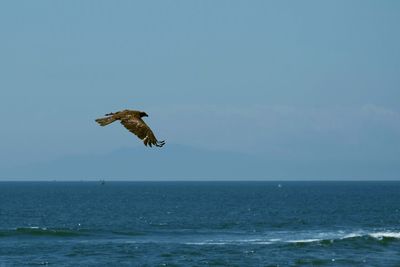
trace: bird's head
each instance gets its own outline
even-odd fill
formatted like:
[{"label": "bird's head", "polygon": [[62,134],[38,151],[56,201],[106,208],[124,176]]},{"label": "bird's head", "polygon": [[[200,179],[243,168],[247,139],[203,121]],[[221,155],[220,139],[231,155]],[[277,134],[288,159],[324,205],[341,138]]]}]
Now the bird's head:
[{"label": "bird's head", "polygon": [[140,117],[148,117],[148,114],[144,112],[140,112]]}]

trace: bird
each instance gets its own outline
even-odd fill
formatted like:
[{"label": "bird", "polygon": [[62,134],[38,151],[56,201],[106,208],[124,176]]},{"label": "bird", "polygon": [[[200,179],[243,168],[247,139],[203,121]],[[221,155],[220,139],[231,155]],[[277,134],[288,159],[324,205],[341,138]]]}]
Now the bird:
[{"label": "bird", "polygon": [[124,109],[124,110],[110,113],[103,115],[107,117],[105,117],[94,120],[101,126],[105,126],[117,120],[119,120],[122,125],[132,133],[136,135],[139,139],[143,140],[144,145],[152,147],[153,144],[157,147],[161,147],[165,145],[165,141],[158,141],[154,134],[148,125],[143,121],[142,117],[148,117],[147,113],[141,111]]}]

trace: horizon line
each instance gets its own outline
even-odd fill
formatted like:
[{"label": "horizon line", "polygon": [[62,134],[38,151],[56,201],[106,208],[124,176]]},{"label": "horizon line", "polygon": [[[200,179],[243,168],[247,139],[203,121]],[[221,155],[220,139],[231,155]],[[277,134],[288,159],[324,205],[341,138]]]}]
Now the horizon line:
[{"label": "horizon line", "polygon": [[400,182],[400,179],[384,179],[380,180],[376,179],[345,179],[326,179],[322,180],[318,179],[259,179],[118,179],[114,180],[100,179],[45,179],[12,179],[4,180],[0,179],[0,183],[3,182]]}]

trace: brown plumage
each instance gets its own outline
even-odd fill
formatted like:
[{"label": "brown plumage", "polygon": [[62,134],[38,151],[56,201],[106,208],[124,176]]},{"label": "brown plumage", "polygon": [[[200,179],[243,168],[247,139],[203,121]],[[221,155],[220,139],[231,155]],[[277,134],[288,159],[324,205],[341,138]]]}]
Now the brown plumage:
[{"label": "brown plumage", "polygon": [[106,114],[107,117],[100,118],[95,120],[100,126],[105,126],[117,120],[120,120],[120,123],[127,129],[134,134],[144,142],[145,146],[150,146],[154,145],[158,147],[162,147],[165,143],[165,141],[158,141],[152,131],[149,127],[141,118],[149,116],[144,112],[132,110],[124,110],[113,113]]}]

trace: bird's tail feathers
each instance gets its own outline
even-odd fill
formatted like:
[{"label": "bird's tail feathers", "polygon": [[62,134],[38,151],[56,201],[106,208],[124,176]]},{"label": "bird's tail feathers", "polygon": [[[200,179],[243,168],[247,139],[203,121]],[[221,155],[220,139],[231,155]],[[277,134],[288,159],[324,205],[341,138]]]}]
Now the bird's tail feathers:
[{"label": "bird's tail feathers", "polygon": [[104,126],[105,126],[115,121],[116,119],[112,117],[103,117],[105,118],[100,118],[95,120],[99,125]]}]

